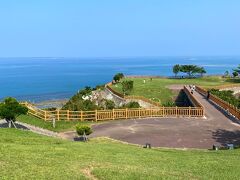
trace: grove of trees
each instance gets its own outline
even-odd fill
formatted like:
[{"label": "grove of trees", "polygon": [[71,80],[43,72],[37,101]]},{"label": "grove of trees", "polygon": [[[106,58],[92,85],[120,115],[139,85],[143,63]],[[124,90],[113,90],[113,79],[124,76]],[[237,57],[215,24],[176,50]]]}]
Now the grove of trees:
[{"label": "grove of trees", "polygon": [[181,65],[177,64],[173,66],[173,72],[177,77],[178,73],[183,72],[181,73],[185,73],[190,77],[191,77],[196,74],[200,74],[202,76],[206,73],[206,69],[205,71],[204,67],[202,67],[194,65]]}]

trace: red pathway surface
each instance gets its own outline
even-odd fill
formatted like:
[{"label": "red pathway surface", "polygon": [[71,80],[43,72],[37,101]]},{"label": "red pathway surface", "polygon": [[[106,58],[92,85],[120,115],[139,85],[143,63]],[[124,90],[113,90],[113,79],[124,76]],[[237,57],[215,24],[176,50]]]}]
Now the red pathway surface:
[{"label": "red pathway surface", "polygon": [[[212,148],[212,144],[219,144],[224,145],[227,143],[232,143],[236,145],[240,145],[240,125],[229,117],[226,116],[219,110],[210,102],[208,101],[201,95],[194,91],[194,95],[197,99],[205,108],[206,118],[153,118],[145,119],[127,120],[123,120],[107,122],[100,124],[93,125],[94,132],[90,137],[99,137],[104,136],[123,141],[130,143],[143,145],[146,143],[151,143],[152,146],[159,147],[188,148],[200,148],[207,149]],[[71,133],[66,133],[65,136],[70,138],[74,135]]]}]

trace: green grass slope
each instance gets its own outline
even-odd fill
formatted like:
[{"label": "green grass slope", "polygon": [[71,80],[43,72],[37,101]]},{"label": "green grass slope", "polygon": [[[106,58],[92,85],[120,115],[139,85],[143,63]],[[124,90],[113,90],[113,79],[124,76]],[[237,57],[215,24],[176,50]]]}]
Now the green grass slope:
[{"label": "green grass slope", "polygon": [[[157,78],[153,78],[152,82],[149,78],[127,78],[123,80],[133,80],[134,82],[134,88],[130,95],[143,96],[145,97],[161,103],[163,104],[169,102],[171,102],[173,98],[176,94],[169,89],[168,86],[171,85],[184,85],[193,84],[205,87],[206,88],[213,88],[217,86],[231,84],[238,83],[238,85],[240,81],[237,79],[236,80],[226,79],[216,76],[209,76],[211,77],[207,77],[192,79],[177,79]],[[113,89],[121,93],[123,93],[121,84],[117,84],[112,86]],[[144,85],[143,80],[147,81]]]},{"label": "green grass slope", "polygon": [[51,121],[45,121],[36,117],[29,115],[22,115],[17,118],[18,121],[25,123],[42,128],[57,132],[59,132],[75,130],[76,124],[81,124],[90,125],[94,123],[92,122],[91,121],[87,122],[71,121],[56,121],[54,129]]},{"label": "green grass slope", "polygon": [[102,179],[214,179],[238,179],[240,176],[240,150],[218,151],[210,151],[190,150],[186,151],[180,150],[156,149],[144,149],[139,147],[113,142],[109,140],[99,139],[92,140],[87,143],[66,141],[37,135],[30,132],[12,129],[0,129],[1,138],[0,139],[0,179],[95,179],[93,178]]}]

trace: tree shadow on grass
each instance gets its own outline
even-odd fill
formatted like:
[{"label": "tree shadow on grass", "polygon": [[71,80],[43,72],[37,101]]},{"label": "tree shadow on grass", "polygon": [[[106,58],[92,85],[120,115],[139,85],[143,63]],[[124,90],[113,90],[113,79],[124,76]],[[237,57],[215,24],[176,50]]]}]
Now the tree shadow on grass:
[{"label": "tree shadow on grass", "polygon": [[227,144],[234,144],[235,146],[239,146],[240,144],[240,130],[231,131],[222,129],[219,129],[214,132],[212,132],[212,134],[213,140],[214,138],[216,142],[224,146]]},{"label": "tree shadow on grass", "polygon": [[240,78],[235,78],[237,79],[227,79],[226,82],[236,83],[240,83]]},{"label": "tree shadow on grass", "polygon": [[[17,123],[15,123],[17,129],[19,129],[30,130],[28,128],[24,126]],[[7,122],[5,123],[0,124],[0,128],[9,128],[9,126]],[[10,128],[15,128],[12,124],[12,127]]]}]

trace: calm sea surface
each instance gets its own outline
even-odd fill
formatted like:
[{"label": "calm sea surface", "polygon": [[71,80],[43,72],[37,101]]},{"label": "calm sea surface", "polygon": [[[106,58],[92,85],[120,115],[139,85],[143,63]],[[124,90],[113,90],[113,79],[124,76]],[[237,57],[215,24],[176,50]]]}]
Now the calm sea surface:
[{"label": "calm sea surface", "polygon": [[240,57],[144,57],[139,58],[134,58],[0,58],[0,99],[1,99],[7,96],[13,96],[21,100],[29,100],[33,102],[62,99],[71,97],[76,92],[80,89],[86,86],[93,86],[111,81],[113,75],[118,72],[122,72],[127,75],[155,75],[172,76],[172,66],[175,64],[194,64],[204,66],[209,74],[222,74],[227,70],[231,71],[234,68],[240,63]]}]

